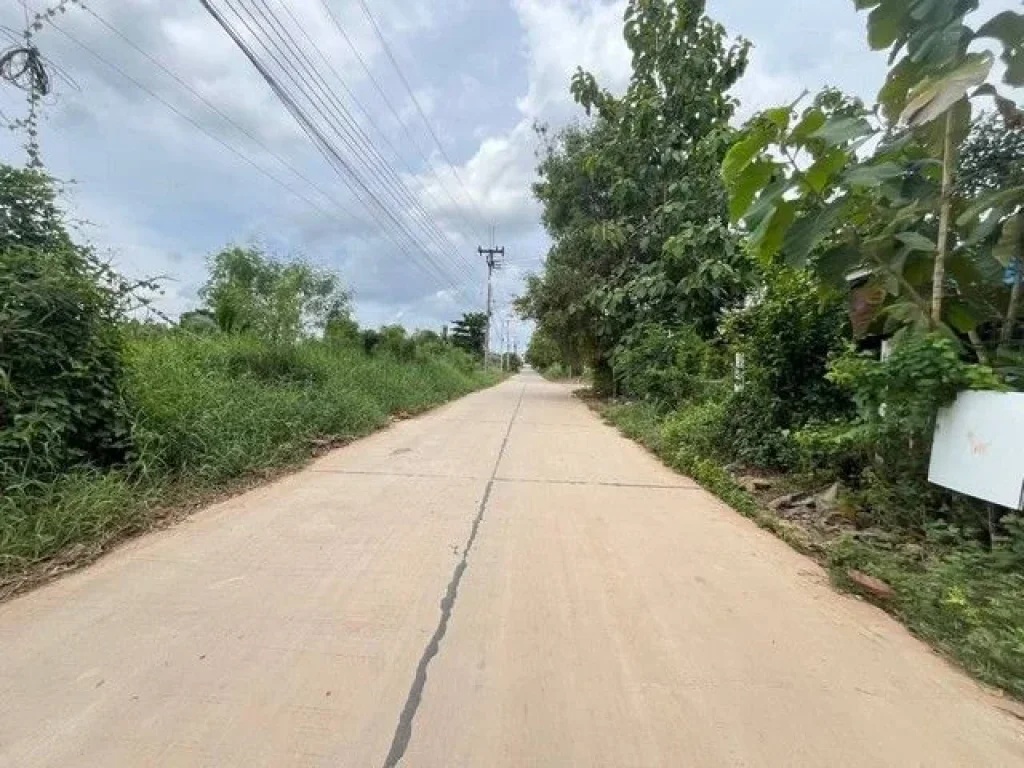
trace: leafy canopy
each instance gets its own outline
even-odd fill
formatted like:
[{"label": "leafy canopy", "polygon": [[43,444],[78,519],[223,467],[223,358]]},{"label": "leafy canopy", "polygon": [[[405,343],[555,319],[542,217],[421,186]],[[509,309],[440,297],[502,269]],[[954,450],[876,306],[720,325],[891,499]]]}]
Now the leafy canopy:
[{"label": "leafy canopy", "polygon": [[519,308],[556,341],[566,356],[585,357],[601,371],[625,333],[637,323],[691,323],[704,335],[712,334],[719,311],[743,294],[744,263],[729,229],[726,194],[716,171],[727,150],[735,102],[726,94],[746,69],[748,44],[728,42],[723,28],[705,15],[701,0],[632,0],[626,7],[624,35],[633,57],[633,73],[626,92],[620,98],[601,88],[592,74],[579,70],[572,80],[571,93],[592,119],[587,125],[572,127],[553,137],[541,128],[544,146],[535,193],[544,208],[543,220],[553,242],[543,274],[531,281]]}]

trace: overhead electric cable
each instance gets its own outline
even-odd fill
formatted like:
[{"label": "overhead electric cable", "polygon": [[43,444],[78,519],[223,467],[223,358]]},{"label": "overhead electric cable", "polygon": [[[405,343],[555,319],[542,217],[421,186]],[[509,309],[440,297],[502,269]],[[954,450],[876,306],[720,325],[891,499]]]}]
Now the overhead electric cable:
[{"label": "overhead electric cable", "polygon": [[[443,282],[447,280],[453,288],[466,290],[444,272],[431,253],[420,245],[407,227],[370,187],[349,161],[338,149],[285,85],[265,66],[251,46],[219,10],[207,0],[200,0],[202,4],[232,39],[297,121],[314,145],[387,235],[412,259],[420,263],[413,254],[418,250],[427,262],[424,266]],[[227,5],[246,29],[250,38],[261,46],[306,101],[324,118],[324,111],[316,107],[316,100],[304,89],[301,77],[297,78],[277,57],[252,24],[253,16],[240,11],[231,0],[227,0]],[[413,247],[413,253],[398,242],[405,237]]]}]

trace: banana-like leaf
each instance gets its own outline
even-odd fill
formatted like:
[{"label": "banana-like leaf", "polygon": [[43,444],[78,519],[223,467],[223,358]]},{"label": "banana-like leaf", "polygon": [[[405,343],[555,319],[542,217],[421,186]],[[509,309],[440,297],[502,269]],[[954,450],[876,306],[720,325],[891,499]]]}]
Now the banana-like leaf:
[{"label": "banana-like leaf", "polygon": [[917,86],[910,94],[910,99],[899,119],[912,127],[924,125],[941,116],[967,94],[969,90],[984,83],[992,68],[993,60],[991,52],[969,54],[961,66],[937,79],[928,78]]}]

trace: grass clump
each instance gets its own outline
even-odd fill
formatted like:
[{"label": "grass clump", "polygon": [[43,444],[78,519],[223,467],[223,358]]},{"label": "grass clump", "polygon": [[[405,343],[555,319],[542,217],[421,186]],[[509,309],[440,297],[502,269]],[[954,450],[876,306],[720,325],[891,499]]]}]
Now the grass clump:
[{"label": "grass clump", "polygon": [[284,347],[249,337],[223,334],[197,335],[177,329],[152,330],[127,335],[124,358],[124,396],[130,423],[130,449],[126,460],[114,469],[87,465],[56,475],[9,482],[0,501],[0,580],[10,580],[32,565],[53,558],[77,546],[100,549],[104,542],[145,528],[166,504],[184,502],[217,490],[246,477],[295,465],[312,456],[316,442],[345,442],[386,425],[394,414],[414,414],[498,381],[499,373],[481,371],[459,350],[439,346],[404,359],[385,353],[367,355],[360,345],[340,346],[313,339]]}]

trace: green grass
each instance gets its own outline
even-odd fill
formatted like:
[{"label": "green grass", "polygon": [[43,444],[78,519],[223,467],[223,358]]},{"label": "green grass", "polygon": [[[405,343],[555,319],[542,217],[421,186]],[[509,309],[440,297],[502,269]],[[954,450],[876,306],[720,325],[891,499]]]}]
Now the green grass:
[{"label": "green grass", "polygon": [[678,413],[667,417],[652,406],[640,403],[601,406],[602,415],[629,437],[642,443],[670,466],[685,473],[736,510],[828,567],[834,584],[840,589],[855,590],[846,573],[854,568],[880,578],[894,588],[895,598],[878,604],[905,623],[916,634],[934,645],[977,677],[1024,700],[1024,574],[1021,569],[1024,553],[1016,550],[1023,538],[1013,537],[1006,545],[991,551],[952,530],[941,531],[924,541],[911,541],[897,534],[864,540],[846,535],[829,542],[815,541],[798,526],[780,519],[760,506],[756,499],[736,482],[718,460],[704,452],[700,413]]},{"label": "green grass", "polygon": [[394,414],[415,414],[498,381],[500,373],[479,371],[465,355],[448,349],[420,350],[415,360],[401,361],[383,352],[368,357],[358,348],[337,348],[315,341],[277,350],[254,340],[219,336],[199,337],[175,331],[132,338],[127,349],[127,397],[134,415],[132,455],[126,467],[105,471],[86,468],[50,481],[13,484],[0,497],[0,581],[9,581],[34,565],[68,553],[69,548],[100,549],[105,542],[148,527],[164,506],[189,502],[261,474],[297,465],[311,456],[318,441],[347,441],[385,426]]}]

